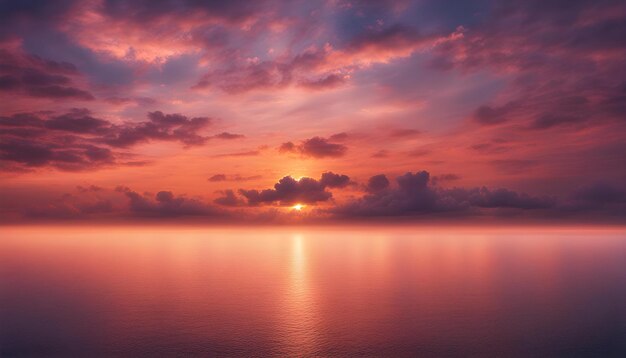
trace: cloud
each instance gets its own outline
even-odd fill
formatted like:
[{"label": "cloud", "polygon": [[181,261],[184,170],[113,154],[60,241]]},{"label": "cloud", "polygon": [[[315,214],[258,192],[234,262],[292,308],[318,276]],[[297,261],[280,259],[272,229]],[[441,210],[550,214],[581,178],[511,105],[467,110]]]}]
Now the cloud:
[{"label": "cloud", "polygon": [[59,169],[73,171],[91,169],[105,165],[109,165],[114,163],[114,155],[110,149],[87,144],[73,143],[64,144],[60,141],[54,142],[50,141],[46,142],[41,142],[38,140],[10,138],[4,138],[0,144],[0,160],[18,163],[28,167],[39,167],[47,165],[53,166]]},{"label": "cloud", "polygon": [[16,30],[24,27],[30,24],[46,24],[57,21],[63,18],[71,9],[75,2],[72,0],[61,0],[54,3],[46,1],[36,1],[22,2],[6,1],[0,2],[0,20],[4,25],[0,32],[0,40],[13,34]]},{"label": "cloud", "polygon": [[106,132],[111,125],[108,121],[92,117],[90,110],[84,109],[73,109],[68,113],[57,116],[53,116],[46,120],[41,120],[41,122],[45,128],[56,130],[85,134],[90,133],[94,134]]},{"label": "cloud", "polygon": [[625,81],[621,70],[626,55],[623,32],[626,27],[626,6],[616,1],[589,2],[585,1],[570,2],[559,0],[549,3],[534,0],[522,2],[492,2],[484,11],[485,17],[471,25],[469,30],[455,41],[437,44],[433,48],[433,62],[439,64],[442,70],[456,69],[466,74],[488,73],[505,81],[505,87],[496,95],[504,104],[482,105],[473,113],[472,118],[476,123],[486,126],[494,126],[505,123],[514,123],[523,128],[534,130],[550,130],[564,133],[591,126],[621,125],[624,111],[611,111],[611,99],[619,99],[624,93],[620,84]]},{"label": "cloud", "polygon": [[151,218],[172,219],[188,217],[234,219],[246,220],[256,217],[260,220],[276,220],[276,215],[270,215],[258,206],[288,206],[298,203],[312,205],[326,203],[320,208],[310,212],[312,218],[348,219],[352,218],[391,217],[416,218],[422,216],[447,218],[506,217],[571,220],[623,219],[626,212],[626,191],[621,185],[597,183],[581,187],[563,199],[558,200],[552,197],[531,195],[503,188],[490,189],[485,187],[467,188],[443,188],[436,185],[427,171],[407,172],[397,177],[392,184],[385,174],[374,175],[362,186],[364,193],[359,197],[347,197],[335,204],[330,188],[344,188],[353,183],[347,176],[330,172],[323,173],[319,180],[305,177],[298,180],[288,176],[279,180],[272,189],[258,190],[224,190],[213,200],[221,209],[201,199],[188,197],[165,190],[159,191],[155,194],[140,193],[122,185],[112,190],[94,185],[76,186],[76,191],[53,198],[4,191],[0,193],[6,200],[7,206],[3,208],[3,213],[19,211],[23,219],[105,219]]},{"label": "cloud", "polygon": [[546,197],[536,197],[523,193],[519,193],[506,189],[501,188],[492,190],[483,187],[478,189],[452,189],[448,191],[444,191],[443,194],[455,199],[458,202],[467,202],[472,206],[484,208],[503,208],[526,209],[545,209],[554,206],[554,199]]},{"label": "cloud", "polygon": [[296,180],[290,176],[286,176],[281,179],[275,184],[273,189],[257,190],[250,190],[240,189],[239,193],[246,198],[247,204],[251,206],[255,206],[264,204],[291,205],[298,203],[305,204],[314,204],[329,201],[332,197],[332,192],[325,190],[328,188],[343,188],[350,184],[349,176],[337,174],[330,172],[322,173],[321,180],[305,177]]},{"label": "cloud", "polygon": [[8,209],[20,212],[22,219],[49,219],[56,220],[60,219],[83,220],[120,220],[152,218],[165,219],[178,219],[189,217],[208,219],[216,218],[227,219],[228,213],[213,206],[199,199],[176,195],[170,191],[159,191],[155,194],[139,193],[125,186],[118,186],[113,190],[93,185],[84,187],[78,186],[75,192],[65,193],[55,197],[44,194],[34,198],[27,193],[20,192],[4,195],[10,199]]},{"label": "cloud", "polygon": [[376,63],[387,63],[395,59],[407,57],[420,49],[425,49],[442,39],[437,36],[421,36],[414,28],[401,24],[396,24],[380,29],[373,29],[357,34],[343,45],[336,48],[328,42],[320,46],[312,46],[291,56],[287,55],[272,59],[261,60],[257,57],[241,59],[206,73],[193,88],[199,89],[216,87],[230,94],[235,94],[262,89],[281,89],[296,84],[301,87],[313,90],[323,90],[332,89],[342,85],[348,81],[355,70],[366,68]]},{"label": "cloud", "polygon": [[503,142],[495,141],[491,141],[493,142],[489,142],[474,144],[469,147],[481,154],[494,154],[503,153],[507,152],[511,150],[511,146],[502,144]]},{"label": "cloud", "polygon": [[252,151],[247,151],[230,153],[220,154],[212,156],[214,158],[234,157],[238,157],[257,156],[261,154],[262,153],[258,150],[250,150]]},{"label": "cloud", "polygon": [[626,203],[626,191],[614,185],[608,183],[598,182],[593,184],[581,187],[573,193],[572,198],[575,200],[585,204],[596,205],[601,205],[619,203]]},{"label": "cloud", "polygon": [[9,211],[13,210],[21,213],[23,219],[43,219],[58,220],[81,219],[102,219],[121,214],[123,213],[116,204],[115,199],[110,196],[111,192],[106,191],[105,189],[94,185],[84,187],[78,185],[75,192],[65,193],[61,195],[54,195],[35,189],[35,191],[14,191],[3,193],[3,197],[7,199],[6,203]]},{"label": "cloud", "polygon": [[235,194],[233,190],[226,190],[222,192],[223,196],[216,198],[214,201],[216,204],[229,207],[242,206],[246,204],[244,200],[243,200]]},{"label": "cloud", "polygon": [[459,175],[451,173],[447,173],[449,174],[443,174],[435,176],[432,177],[432,181],[434,185],[440,182],[444,182],[457,181],[461,179]]},{"label": "cloud", "polygon": [[238,134],[234,134],[227,132],[222,132],[222,133],[215,135],[214,138],[229,140],[236,139],[240,139],[245,137],[244,135]]},{"label": "cloud", "polygon": [[387,177],[383,174],[381,174],[370,177],[367,183],[366,187],[368,192],[374,193],[379,192],[388,188],[390,184],[390,183]]},{"label": "cloud", "polygon": [[580,123],[586,120],[584,116],[568,115],[546,113],[539,116],[531,123],[530,128],[533,129],[547,129],[552,128],[558,126],[568,125],[572,125]]},{"label": "cloud", "polygon": [[0,91],[8,92],[15,96],[20,96],[46,98],[58,100],[75,100],[90,101],[96,98],[88,91],[76,87],[72,84],[80,75],[74,65],[66,62],[58,62],[45,60],[35,56],[24,54],[17,50],[1,49],[0,54]]},{"label": "cloud", "polygon": [[116,147],[128,147],[143,142],[147,142],[151,140],[179,141],[189,146],[204,144],[208,138],[197,133],[211,124],[211,119],[207,117],[197,117],[189,118],[180,114],[165,114],[161,111],[149,112],[148,115],[149,121],[134,124],[130,123],[120,126],[113,126],[112,131],[103,137],[102,141],[107,144]]},{"label": "cloud", "polygon": [[344,132],[340,132],[332,135],[328,138],[331,141],[337,141],[339,142],[347,140],[349,137],[348,133]]},{"label": "cloud", "polygon": [[[115,152],[115,148],[126,148],[140,143],[152,141],[178,141],[188,146],[203,144],[207,138],[197,133],[210,124],[210,119],[205,117],[188,118],[179,114],[164,114],[159,111],[148,113],[149,121],[117,124],[95,117],[89,110],[82,108],[75,108],[66,113],[56,115],[52,112],[20,113],[9,116],[0,116],[0,161],[14,162],[29,167],[51,166],[58,169],[74,171],[95,169],[100,167],[126,163],[120,161],[126,154]],[[129,165],[138,162],[128,162]]]},{"label": "cloud", "polygon": [[225,181],[226,179],[226,175],[222,174],[216,174],[212,176],[207,180],[214,182]]},{"label": "cloud", "polygon": [[504,189],[491,190],[486,188],[465,189],[461,188],[445,189],[430,186],[430,174],[424,170],[414,173],[409,172],[396,178],[396,187],[389,187],[389,182],[385,175],[378,175],[370,178],[366,187],[368,193],[361,197],[330,209],[329,212],[340,217],[351,216],[405,216],[425,214],[458,213],[465,213],[472,208],[495,209],[512,209],[521,210],[548,209],[554,206],[554,200],[550,198],[536,197]]},{"label": "cloud", "polygon": [[306,79],[300,80],[299,85],[306,88],[316,90],[330,89],[338,87],[346,83],[349,78],[349,75],[334,74],[330,74],[324,77],[315,79]]},{"label": "cloud", "polygon": [[330,157],[331,158],[341,157],[345,155],[348,149],[345,145],[337,143],[332,143],[329,139],[317,136],[312,138],[304,140],[299,144],[295,144],[292,142],[283,143],[278,149],[280,153],[297,153],[305,157],[322,158]]},{"label": "cloud", "polygon": [[66,197],[62,197],[57,199],[54,203],[50,203],[46,205],[38,205],[27,208],[23,210],[23,217],[30,219],[51,219],[55,220],[64,219],[75,219],[101,217],[114,213],[114,208],[111,202],[107,200],[101,200],[93,202],[87,202],[81,203]]},{"label": "cloud", "polygon": [[208,216],[217,215],[217,212],[210,206],[198,200],[175,195],[169,191],[160,191],[152,198],[146,195],[142,195],[125,187],[117,187],[117,191],[125,194],[129,201],[129,210],[132,215],[151,217],[170,217],[193,216]]},{"label": "cloud", "polygon": [[321,177],[319,182],[322,186],[330,188],[343,188],[351,184],[350,178],[346,175],[338,174],[331,172],[324,172]]},{"label": "cloud", "polygon": [[78,100],[95,100],[94,96],[90,93],[86,91],[75,88],[69,87],[58,86],[54,85],[55,86],[47,86],[33,87],[28,89],[27,93],[34,97],[43,97],[55,99],[66,98]]},{"label": "cloud", "polygon": [[229,181],[247,181],[254,180],[262,178],[262,175],[242,176],[238,174],[233,175],[219,174],[215,174],[208,179],[208,181],[214,182]]},{"label": "cloud", "polygon": [[494,107],[483,105],[478,108],[474,111],[473,118],[474,121],[482,125],[494,125],[503,123],[507,121],[507,115],[510,111],[510,106]]},{"label": "cloud", "polygon": [[86,187],[84,187],[80,185],[76,186],[76,189],[81,192],[98,192],[103,190],[103,188],[95,185],[90,185]]}]

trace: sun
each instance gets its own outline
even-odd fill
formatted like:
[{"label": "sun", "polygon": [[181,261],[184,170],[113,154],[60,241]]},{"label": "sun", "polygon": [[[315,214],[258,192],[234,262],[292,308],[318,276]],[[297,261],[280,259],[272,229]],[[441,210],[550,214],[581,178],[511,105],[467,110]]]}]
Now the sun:
[{"label": "sun", "polygon": [[302,204],[294,204],[296,205],[292,206],[292,209],[297,211],[301,211],[305,206]]}]

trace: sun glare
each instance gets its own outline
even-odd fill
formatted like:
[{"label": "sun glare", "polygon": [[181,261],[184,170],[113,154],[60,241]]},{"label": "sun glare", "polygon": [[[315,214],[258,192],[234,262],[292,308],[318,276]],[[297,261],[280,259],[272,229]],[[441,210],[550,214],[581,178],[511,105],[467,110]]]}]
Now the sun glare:
[{"label": "sun glare", "polygon": [[292,206],[292,209],[297,211],[301,211],[304,207],[304,205],[300,204],[294,204],[296,205]]}]

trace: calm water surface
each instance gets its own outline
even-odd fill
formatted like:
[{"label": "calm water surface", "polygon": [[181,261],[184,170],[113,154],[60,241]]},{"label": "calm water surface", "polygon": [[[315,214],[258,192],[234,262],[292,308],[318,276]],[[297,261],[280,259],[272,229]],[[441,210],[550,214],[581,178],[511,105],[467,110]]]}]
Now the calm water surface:
[{"label": "calm water surface", "polygon": [[192,228],[0,228],[0,356],[358,356],[597,357],[626,357],[626,230],[560,229],[527,229],[321,228],[272,228],[222,229]]}]

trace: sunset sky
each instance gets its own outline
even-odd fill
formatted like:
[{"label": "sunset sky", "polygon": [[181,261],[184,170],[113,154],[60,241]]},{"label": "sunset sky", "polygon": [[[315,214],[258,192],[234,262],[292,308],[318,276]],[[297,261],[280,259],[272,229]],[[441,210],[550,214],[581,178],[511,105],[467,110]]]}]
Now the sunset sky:
[{"label": "sunset sky", "polygon": [[76,220],[90,222],[155,220],[225,222],[338,222],[380,220],[522,221],[612,223],[626,221],[626,2],[618,0],[443,1],[439,0],[391,1],[234,1],[0,0],[0,220],[4,223]]}]

